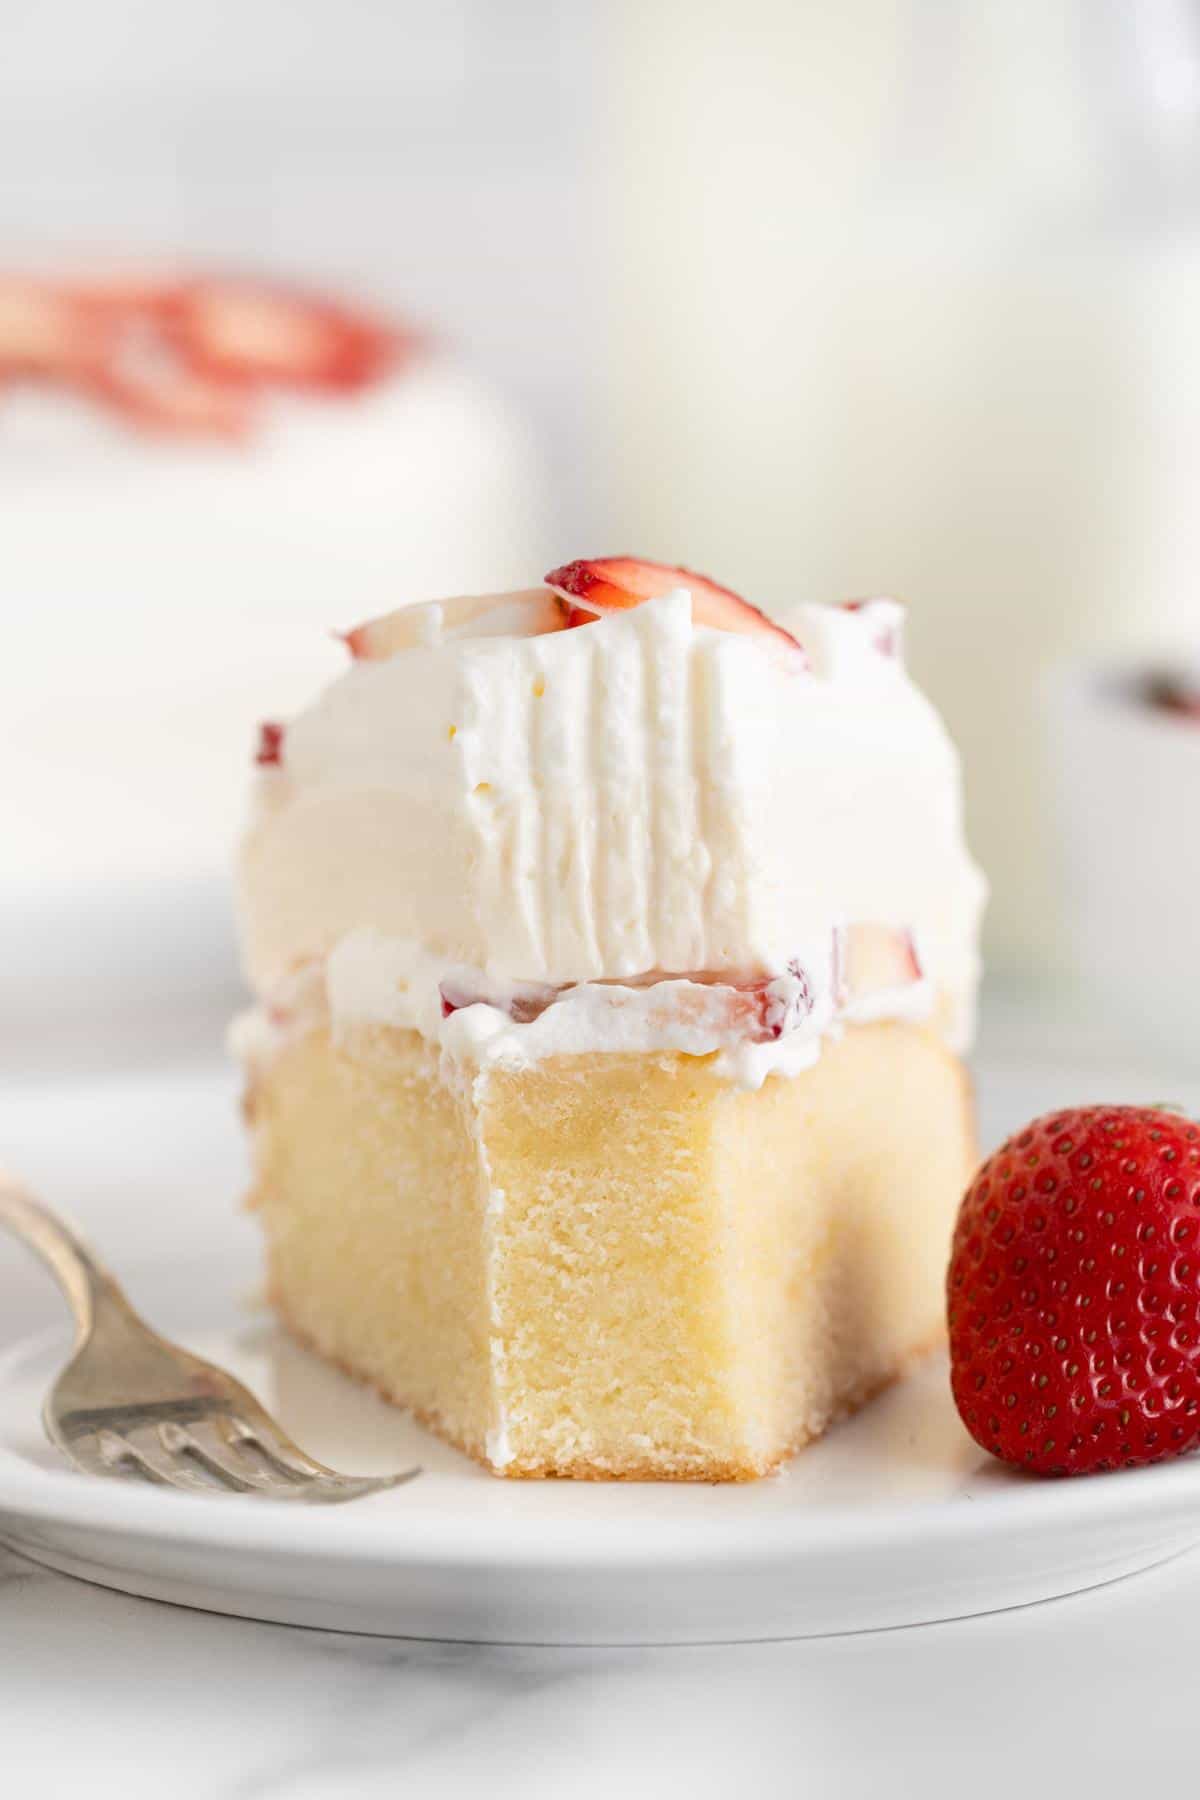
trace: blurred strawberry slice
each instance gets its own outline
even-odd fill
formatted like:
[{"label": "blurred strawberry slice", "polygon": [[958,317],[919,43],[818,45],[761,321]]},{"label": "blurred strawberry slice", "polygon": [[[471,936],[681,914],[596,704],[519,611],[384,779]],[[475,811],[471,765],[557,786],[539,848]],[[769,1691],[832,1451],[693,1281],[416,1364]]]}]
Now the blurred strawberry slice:
[{"label": "blurred strawberry slice", "polygon": [[609,612],[626,610],[684,587],[691,593],[695,623],[766,639],[807,664],[803,646],[787,631],[732,591],[685,568],[625,557],[579,560],[554,570],[545,577],[546,584],[560,596],[568,610],[568,623],[578,623],[577,613],[601,615]]},{"label": "blurred strawberry slice", "polygon": [[0,275],[0,375],[60,376],[70,378],[80,371],[100,367],[111,340],[112,324],[88,300],[50,282],[27,277]]},{"label": "blurred strawberry slice", "polygon": [[71,274],[59,285],[86,306],[111,312],[126,320],[138,316],[152,316],[167,309],[178,292],[178,281],[161,265],[107,262]]},{"label": "blurred strawberry slice", "polygon": [[383,374],[400,348],[396,334],[371,320],[331,303],[283,288],[249,280],[198,279],[178,287],[166,307],[166,325],[180,353],[196,373],[210,379],[240,384],[275,382],[303,388],[354,390]]},{"label": "blurred strawberry slice", "polygon": [[259,723],[254,761],[259,767],[281,766],[285,731],[285,727],[277,721],[266,720]]},{"label": "blurred strawberry slice", "polygon": [[101,404],[142,428],[228,438],[242,436],[249,423],[246,401],[237,390],[216,385],[183,368],[156,331],[154,315],[165,305],[169,291],[136,277],[121,275],[68,284],[25,277],[0,277],[0,376],[21,375],[58,381]]},{"label": "blurred strawberry slice", "polygon": [[93,372],[81,384],[89,394],[137,428],[154,433],[235,441],[246,437],[252,422],[251,406],[242,391],[204,378],[161,357],[126,355]]}]

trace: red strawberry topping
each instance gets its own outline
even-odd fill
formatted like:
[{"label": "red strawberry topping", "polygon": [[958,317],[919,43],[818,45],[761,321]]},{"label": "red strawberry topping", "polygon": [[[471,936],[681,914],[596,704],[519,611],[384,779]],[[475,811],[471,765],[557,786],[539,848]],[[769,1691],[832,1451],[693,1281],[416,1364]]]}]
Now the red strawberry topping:
[{"label": "red strawberry topping", "polygon": [[168,332],[189,368],[210,380],[238,384],[273,382],[304,388],[354,391],[379,376],[394,360],[400,346],[396,334],[371,319],[329,302],[276,286],[249,280],[201,279],[180,286],[171,297],[164,316]]},{"label": "red strawberry topping", "polygon": [[1189,1451],[1200,1442],[1200,1127],[1170,1110],[1131,1106],[1089,1106],[1049,1114],[1008,1140],[981,1168],[963,1199],[954,1236],[947,1286],[952,1389],[959,1412],[974,1439],[1002,1460],[1049,1475],[1081,1474],[1151,1463]]},{"label": "red strawberry topping", "polygon": [[59,377],[70,381],[99,366],[108,351],[112,329],[104,311],[81,296],[60,290],[52,283],[32,278],[0,276],[0,379],[9,376]]},{"label": "red strawberry topping", "polygon": [[[806,971],[794,960],[783,975],[743,981],[700,973],[685,979],[659,975],[635,977],[628,981],[596,984],[612,991],[615,1003],[621,1003],[630,988],[662,996],[662,1013],[672,1015],[684,1024],[743,1033],[749,1043],[773,1042],[799,1026],[812,1010],[813,998]],[[443,1019],[462,1009],[482,1002],[505,1012],[518,1024],[531,1023],[563,996],[571,994],[573,984],[558,988],[535,983],[517,983],[508,989],[490,988],[482,978],[467,982],[449,976],[438,985]]]},{"label": "red strawberry topping", "polygon": [[730,998],[730,1025],[746,1025],[748,1039],[753,1042],[774,1042],[798,1027],[812,1011],[813,996],[806,972],[798,962],[792,960],[784,976],[767,978],[727,988]]},{"label": "red strawberry topping", "polygon": [[545,583],[561,597],[568,612],[568,624],[584,623],[587,616],[625,610],[685,587],[692,595],[693,617],[698,624],[768,639],[805,663],[804,647],[788,632],[734,592],[684,568],[625,556],[574,561],[552,571],[545,578]]},{"label": "red strawberry topping", "polygon": [[122,318],[155,316],[168,310],[178,284],[164,265],[130,263],[107,265],[84,270],[58,280],[58,289],[93,307],[104,309]]},{"label": "red strawberry topping", "polygon": [[241,391],[194,374],[151,350],[151,354],[129,353],[88,374],[80,386],[134,427],[148,432],[236,440],[248,435],[252,421],[249,405]]},{"label": "red strawberry topping", "polygon": [[0,377],[55,381],[95,400],[138,428],[198,437],[233,439],[245,436],[253,421],[249,389],[269,382],[314,390],[345,391],[360,388],[392,366],[404,345],[400,336],[370,319],[333,304],[260,283],[205,280],[172,283],[154,271],[132,268],[71,279],[0,275]]},{"label": "red strawberry topping", "polygon": [[461,979],[446,977],[439,985],[442,1018],[447,1018],[459,1010],[478,1004],[489,1005],[507,1013],[514,1022],[520,1024],[533,1023],[557,998],[562,989],[538,983],[516,983],[508,988],[489,987],[485,980],[464,985]]},{"label": "red strawberry topping", "polygon": [[258,740],[254,760],[257,765],[264,767],[281,765],[285,729],[282,724],[274,721],[264,721],[260,723]]}]

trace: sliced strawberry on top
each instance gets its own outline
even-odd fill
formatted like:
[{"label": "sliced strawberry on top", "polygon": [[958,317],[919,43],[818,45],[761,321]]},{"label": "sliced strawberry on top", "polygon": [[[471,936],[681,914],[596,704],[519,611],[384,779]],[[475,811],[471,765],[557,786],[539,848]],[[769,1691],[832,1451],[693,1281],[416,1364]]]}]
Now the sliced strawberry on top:
[{"label": "sliced strawberry on top", "polygon": [[107,352],[113,331],[110,321],[86,299],[50,281],[21,276],[0,275],[0,378],[7,375],[57,376],[71,380],[81,371],[99,367]]},{"label": "sliced strawberry on top", "polygon": [[252,280],[198,279],[179,286],[166,308],[166,322],[179,351],[194,371],[210,379],[240,384],[275,382],[302,388],[354,390],[379,377],[394,361],[402,345],[396,333],[369,318],[338,305],[286,288]]},{"label": "sliced strawberry on top", "polygon": [[[570,612],[600,615],[628,609],[685,587],[691,593],[694,622],[725,630],[767,639],[806,662],[803,646],[787,631],[734,592],[686,568],[656,563],[630,557],[577,560],[554,570],[545,577],[546,585],[559,594]],[[569,623],[582,622],[570,616]]]},{"label": "sliced strawberry on top", "polygon": [[556,597],[544,588],[489,595],[453,597],[440,602],[412,604],[369,620],[340,635],[355,661],[383,661],[399,651],[428,644],[431,640],[430,627],[434,606],[440,614],[441,632],[471,636],[504,635],[532,637],[562,630],[567,625]]}]

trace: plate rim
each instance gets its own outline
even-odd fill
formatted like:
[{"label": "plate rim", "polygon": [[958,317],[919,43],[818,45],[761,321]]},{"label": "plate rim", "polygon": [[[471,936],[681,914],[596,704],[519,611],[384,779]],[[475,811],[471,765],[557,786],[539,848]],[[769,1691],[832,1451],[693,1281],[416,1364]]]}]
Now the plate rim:
[{"label": "plate rim", "polygon": [[[802,1504],[755,1518],[749,1530],[737,1514],[591,1518],[539,1514],[534,1522],[483,1509],[489,1529],[473,1540],[436,1505],[422,1505],[418,1483],[404,1491],[413,1503],[400,1510],[377,1511],[372,1496],[336,1508],[255,1497],[171,1493],[30,1462],[18,1451],[0,1442],[0,1537],[22,1523],[80,1530],[111,1540],[127,1537],[200,1551],[227,1545],[265,1558],[311,1556],[340,1561],[467,1568],[613,1569],[695,1563],[745,1568],[884,1545],[893,1556],[982,1538],[1077,1525],[1091,1529],[1179,1514],[1181,1524],[1192,1518],[1200,1541],[1200,1451],[1149,1467],[1074,1478],[1045,1478],[1016,1470],[986,1498],[957,1492],[859,1510],[827,1502]],[[9,1369],[62,1337],[58,1326],[23,1333],[0,1350],[0,1382]],[[632,1483],[660,1494],[730,1484]],[[510,1481],[509,1490],[543,1484]],[[481,1483],[499,1481],[479,1470]],[[989,1459],[980,1468],[1003,1467]]]}]

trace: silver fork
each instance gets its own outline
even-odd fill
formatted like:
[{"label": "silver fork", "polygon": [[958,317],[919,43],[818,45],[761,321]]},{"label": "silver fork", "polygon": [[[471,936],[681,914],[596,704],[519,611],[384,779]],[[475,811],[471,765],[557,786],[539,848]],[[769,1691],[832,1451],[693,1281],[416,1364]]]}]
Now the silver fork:
[{"label": "silver fork", "polygon": [[76,1322],[75,1351],[43,1403],[43,1424],[52,1443],[84,1473],[130,1478],[205,1495],[231,1493],[308,1502],[343,1502],[414,1479],[418,1468],[383,1477],[344,1476],[305,1454],[240,1382],[214,1365],[165,1340],[140,1320],[112,1275],[72,1228],[9,1178],[0,1173],[0,1219],[45,1261],[66,1295]]}]

